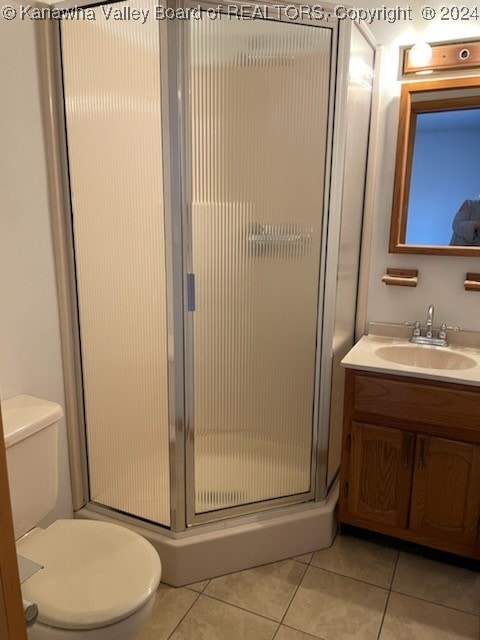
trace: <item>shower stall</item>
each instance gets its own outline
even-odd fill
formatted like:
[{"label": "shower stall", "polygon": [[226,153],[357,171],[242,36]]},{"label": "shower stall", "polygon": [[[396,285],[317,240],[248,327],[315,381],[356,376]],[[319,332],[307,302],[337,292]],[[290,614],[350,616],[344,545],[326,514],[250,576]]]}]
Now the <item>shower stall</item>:
[{"label": "shower stall", "polygon": [[[142,531],[160,550],[167,582],[178,584],[291,554],[291,542],[273,553],[258,548],[290,534],[297,538],[297,554],[329,543],[333,534],[334,481],[338,465],[332,430],[332,348],[340,321],[347,324],[342,343],[352,343],[370,108],[371,75],[359,109],[348,114],[351,86],[346,70],[356,38],[370,67],[374,50],[356,27],[288,5],[182,4],[162,7],[151,0],[134,0],[85,7],[83,15],[63,19],[45,35],[44,54],[57,103],[50,106],[52,183],[59,201],[54,224],[66,370],[67,408],[77,517],[114,518]],[[198,561],[198,554],[227,555],[243,541],[257,548],[229,566]],[[351,246],[342,246],[342,201],[356,188],[349,227],[356,235]],[[354,286],[340,299],[337,284],[345,250],[353,259],[349,277]],[[360,174],[347,176],[345,154],[359,153]],[[362,120],[360,139],[348,136],[348,118]],[[265,535],[251,532],[260,523]]]}]

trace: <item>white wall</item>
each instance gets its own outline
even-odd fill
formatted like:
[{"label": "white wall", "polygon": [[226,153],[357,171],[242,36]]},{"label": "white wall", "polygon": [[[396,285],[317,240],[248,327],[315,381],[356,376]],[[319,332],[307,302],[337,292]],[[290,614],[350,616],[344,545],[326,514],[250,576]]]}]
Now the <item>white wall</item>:
[{"label": "white wall", "polygon": [[[2,62],[0,113],[0,296],[1,303],[0,324],[0,397],[6,398],[22,393],[34,395],[64,404],[64,397],[58,313],[47,192],[47,185],[35,51],[34,21],[9,21],[0,19],[0,58]],[[51,519],[72,516],[71,493],[65,423],[63,419],[60,426],[60,486],[58,502]]]},{"label": "white wall", "polygon": [[[393,188],[400,88],[401,84],[398,80],[398,43],[382,47],[381,55],[380,80],[381,100],[379,116],[379,136],[374,178],[375,184],[373,210],[373,227],[367,309],[367,321],[401,322],[405,320],[417,320],[424,321],[428,304],[435,304],[435,325],[443,322],[473,331],[480,331],[480,297],[473,292],[465,292],[463,285],[467,271],[480,271],[480,258],[462,257],[388,254],[388,246]],[[380,281],[388,266],[419,269],[419,282],[416,288],[388,286]],[[407,42],[413,42],[409,34]]]}]

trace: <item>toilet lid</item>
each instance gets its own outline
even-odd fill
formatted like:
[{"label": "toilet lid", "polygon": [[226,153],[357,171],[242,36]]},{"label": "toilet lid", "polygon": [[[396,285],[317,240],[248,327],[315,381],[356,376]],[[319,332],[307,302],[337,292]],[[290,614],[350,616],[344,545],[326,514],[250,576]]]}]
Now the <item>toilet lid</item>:
[{"label": "toilet lid", "polygon": [[103,522],[83,520],[58,520],[53,525],[27,538],[18,544],[18,554],[45,566],[22,585],[23,598],[38,605],[40,622],[53,627],[69,629],[88,629],[105,626],[124,619],[145,604],[151,594],[157,589],[161,574],[161,564],[158,554],[149,542],[137,534],[121,526]]}]

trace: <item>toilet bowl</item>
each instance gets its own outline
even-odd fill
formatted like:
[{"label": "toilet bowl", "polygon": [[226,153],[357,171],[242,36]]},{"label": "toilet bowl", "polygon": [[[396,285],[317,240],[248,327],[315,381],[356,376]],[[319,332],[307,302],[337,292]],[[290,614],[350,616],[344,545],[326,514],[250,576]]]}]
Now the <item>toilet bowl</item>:
[{"label": "toilet bowl", "polygon": [[67,640],[71,639],[120,640],[134,638],[151,611],[160,577],[160,560],[155,550],[146,540],[134,533],[117,525],[102,522],[82,520],[59,520],[46,529],[35,529],[16,544],[19,554],[45,567],[25,582],[22,588],[24,599],[37,604],[39,611],[38,621],[29,631],[29,639],[34,640]]},{"label": "toilet bowl", "polygon": [[133,640],[138,637],[139,633],[150,617],[154,602],[154,597],[150,597],[146,605],[125,619],[111,625],[105,627],[87,630],[76,630],[55,628],[38,622],[27,631],[28,640]]},{"label": "toilet bowl", "polygon": [[57,471],[57,453],[58,421],[63,415],[60,405],[29,396],[18,396],[2,402],[6,450],[13,516],[19,554],[43,567],[22,584],[23,599],[38,605],[38,620],[28,631],[28,640],[132,640],[137,637],[152,611],[155,595],[161,576],[161,563],[157,552],[149,542],[139,535],[122,526],[98,521],[80,520],[58,520],[44,529],[35,526],[54,508],[58,488]]}]

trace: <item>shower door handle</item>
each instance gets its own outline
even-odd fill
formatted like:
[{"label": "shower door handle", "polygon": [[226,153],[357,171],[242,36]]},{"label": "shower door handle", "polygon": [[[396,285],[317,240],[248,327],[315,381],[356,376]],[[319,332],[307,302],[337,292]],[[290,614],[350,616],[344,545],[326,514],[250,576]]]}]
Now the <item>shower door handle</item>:
[{"label": "shower door handle", "polygon": [[196,310],[195,289],[195,273],[187,273],[187,307],[188,311],[194,312]]}]

